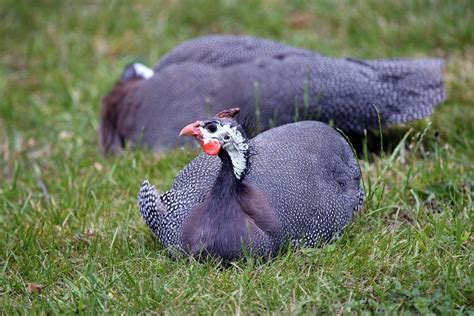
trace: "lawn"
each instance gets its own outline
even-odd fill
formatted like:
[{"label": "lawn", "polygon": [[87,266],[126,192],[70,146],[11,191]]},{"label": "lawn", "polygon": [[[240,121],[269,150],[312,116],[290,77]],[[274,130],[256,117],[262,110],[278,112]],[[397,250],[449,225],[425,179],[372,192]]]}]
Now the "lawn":
[{"label": "lawn", "polygon": [[[25,313],[85,313],[123,312],[260,314],[273,312],[285,314],[342,313],[360,311],[383,313],[474,313],[474,188],[474,1],[462,1],[312,1],[311,5],[303,1],[263,0],[214,2],[210,0],[188,1],[71,1],[50,0],[34,1],[0,0],[0,314]],[[189,258],[171,259],[142,221],[135,203],[141,180],[148,178],[161,190],[167,189],[180,169],[195,156],[197,152],[176,150],[160,157],[146,151],[127,152],[121,157],[104,158],[99,154],[97,132],[101,98],[112,86],[126,64],[136,60],[152,65],[168,50],[185,40],[208,33],[228,33],[249,34],[274,39],[334,56],[351,56],[363,58],[440,56],[446,59],[446,81],[448,99],[426,120],[392,128],[383,133],[383,151],[360,150],[360,159],[367,195],[365,207],[339,240],[323,247],[288,251],[272,261],[241,260],[226,268],[217,262],[201,263]],[[372,147],[381,140],[370,136],[361,148]]]}]

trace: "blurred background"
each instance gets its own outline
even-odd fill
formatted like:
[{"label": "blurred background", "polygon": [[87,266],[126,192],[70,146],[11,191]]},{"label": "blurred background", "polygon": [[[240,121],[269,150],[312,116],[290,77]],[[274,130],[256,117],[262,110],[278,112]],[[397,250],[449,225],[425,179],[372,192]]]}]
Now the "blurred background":
[{"label": "blurred background", "polygon": [[32,137],[38,141],[51,143],[61,131],[70,131],[71,127],[81,135],[75,135],[89,146],[96,142],[97,120],[101,98],[110,88],[128,62],[139,60],[151,66],[157,63],[161,56],[183,41],[205,34],[216,33],[248,34],[278,40],[290,45],[312,49],[333,56],[350,56],[362,58],[379,58],[404,56],[415,57],[432,56],[444,57],[448,60],[447,82],[451,106],[443,106],[440,110],[456,111],[452,104],[469,106],[474,93],[471,89],[462,89],[473,84],[472,74],[474,54],[472,45],[474,41],[472,1],[440,1],[428,0],[406,1],[363,1],[355,3],[351,1],[280,1],[276,0],[224,1],[199,0],[195,1],[82,1],[78,2],[60,1],[15,1],[1,0],[1,58],[0,79],[2,134],[15,138],[16,146]]}]

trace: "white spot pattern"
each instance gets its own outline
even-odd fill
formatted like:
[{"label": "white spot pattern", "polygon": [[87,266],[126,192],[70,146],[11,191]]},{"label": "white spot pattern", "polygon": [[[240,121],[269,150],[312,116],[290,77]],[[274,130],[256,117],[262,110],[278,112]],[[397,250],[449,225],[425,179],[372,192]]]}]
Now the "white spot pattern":
[{"label": "white spot pattern", "polygon": [[[346,132],[361,132],[365,129],[378,129],[379,123],[378,109],[382,126],[419,119],[431,114],[436,105],[445,99],[445,91],[443,83],[443,61],[439,59],[407,59],[363,60],[351,58],[331,58],[310,50],[292,47],[273,41],[246,36],[218,35],[201,37],[183,43],[164,56],[155,68],[153,77],[145,81],[130,98],[137,110],[135,115],[130,115],[125,137],[132,142],[146,145],[157,150],[173,147],[186,141],[177,137],[177,131],[196,117],[196,113],[217,112],[230,105],[241,108],[242,115],[255,119],[255,103],[258,97],[260,110],[260,122],[254,122],[262,130],[270,128],[272,123],[279,125],[293,122],[298,109],[298,118],[330,122]],[[258,89],[253,85],[258,82]],[[128,125],[133,129],[128,132]]]},{"label": "white spot pattern", "polygon": [[[338,236],[363,204],[364,194],[360,187],[360,171],[351,149],[344,139],[333,129],[322,123],[305,121],[282,126],[263,133],[250,141],[250,149],[256,153],[250,157],[252,166],[246,175],[246,181],[251,183],[266,196],[280,222],[279,230],[265,235],[256,235],[251,247],[260,255],[270,254],[274,255],[287,241],[295,245],[312,246],[319,241],[326,241]],[[173,249],[182,249],[181,238],[183,224],[196,206],[203,202],[213,185],[222,164],[218,157],[201,154],[179,173],[171,189],[160,197],[155,189],[146,180],[142,185],[138,199],[140,210],[145,221],[166,247]]]}]

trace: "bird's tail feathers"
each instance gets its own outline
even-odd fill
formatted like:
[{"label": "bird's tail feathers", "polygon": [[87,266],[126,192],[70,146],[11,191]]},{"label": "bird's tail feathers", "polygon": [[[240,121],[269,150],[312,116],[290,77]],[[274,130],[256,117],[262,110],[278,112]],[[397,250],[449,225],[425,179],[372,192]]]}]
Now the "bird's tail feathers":
[{"label": "bird's tail feathers", "polygon": [[417,120],[431,115],[436,106],[446,99],[446,95],[443,77],[444,61],[441,59],[396,59],[392,60],[385,60],[367,61],[368,65],[376,71],[379,83],[383,86],[392,86],[393,96],[387,96],[389,105],[393,99],[398,101],[390,106],[386,123],[393,124]]},{"label": "bird's tail feathers", "polygon": [[160,199],[160,194],[156,191],[155,186],[150,185],[147,179],[142,184],[138,196],[138,204],[140,212],[144,220],[149,227],[152,231],[156,232],[158,228],[158,224],[160,216],[164,213],[166,208],[163,204]]}]

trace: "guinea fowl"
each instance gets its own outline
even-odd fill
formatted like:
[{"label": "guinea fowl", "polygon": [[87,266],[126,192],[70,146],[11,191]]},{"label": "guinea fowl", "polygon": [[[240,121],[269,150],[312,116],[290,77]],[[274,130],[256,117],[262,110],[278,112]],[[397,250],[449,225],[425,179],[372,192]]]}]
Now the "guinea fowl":
[{"label": "guinea fowl", "polygon": [[201,154],[179,173],[171,189],[161,195],[146,180],[142,185],[138,197],[138,205],[143,218],[165,247],[178,250],[196,256],[202,255],[231,260],[241,257],[247,251],[256,256],[274,256],[283,245],[290,243],[297,245],[312,246],[319,241],[330,240],[342,231],[362,204],[364,195],[360,187],[360,172],[351,148],[341,135],[324,123],[313,121],[304,121],[285,125],[268,130],[249,140],[244,130],[233,118],[240,109],[230,109],[221,112],[211,119],[188,124],[179,134],[193,136],[198,139],[205,154]]},{"label": "guinea fowl", "polygon": [[106,153],[120,153],[127,142],[147,146],[158,152],[184,143],[173,131],[203,113],[215,113],[224,109],[224,104],[232,104],[241,108],[244,116],[253,119],[259,131],[298,120],[308,119],[326,122],[333,121],[335,126],[347,132],[358,132],[379,127],[378,110],[382,126],[424,118],[432,113],[434,107],[445,99],[442,75],[443,61],[438,59],[407,59],[363,60],[351,58],[330,58],[309,50],[290,47],[277,42],[245,36],[217,35],[198,38],[182,44],[163,57],[153,71],[140,64],[133,64],[126,68],[121,79],[103,101],[100,132],[101,148]]}]

